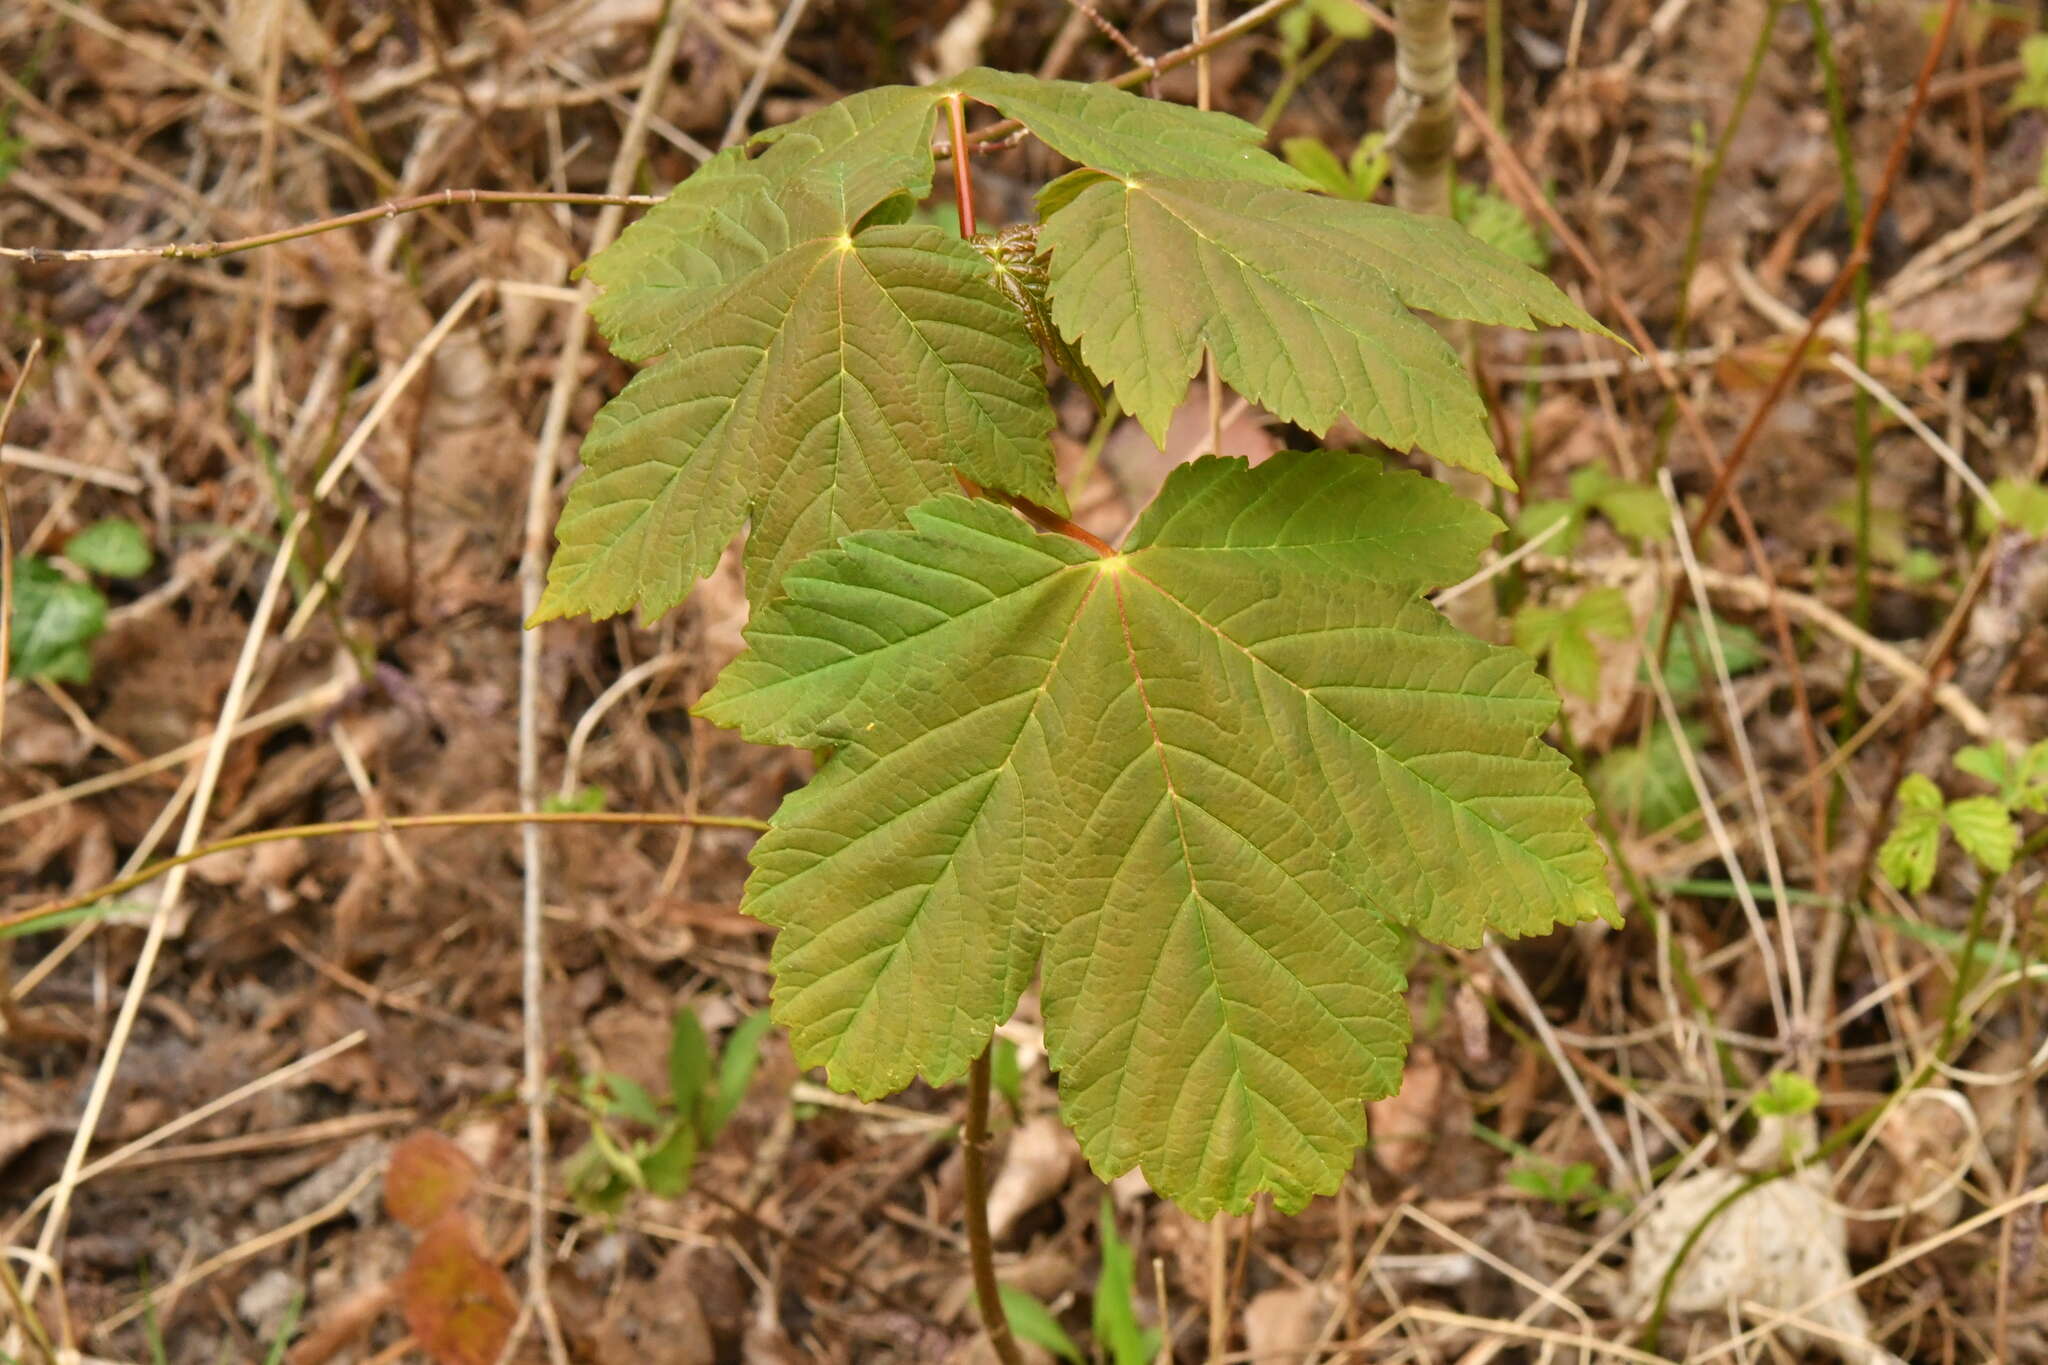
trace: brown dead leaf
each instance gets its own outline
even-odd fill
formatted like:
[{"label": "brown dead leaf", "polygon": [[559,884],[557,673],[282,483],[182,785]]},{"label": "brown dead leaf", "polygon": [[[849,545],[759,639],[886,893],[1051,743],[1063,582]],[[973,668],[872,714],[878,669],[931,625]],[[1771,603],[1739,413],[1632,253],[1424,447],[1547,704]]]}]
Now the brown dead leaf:
[{"label": "brown dead leaf", "polygon": [[1443,1091],[1443,1071],[1432,1050],[1425,1046],[1413,1048],[1400,1092],[1368,1105],[1368,1135],[1373,1161],[1389,1174],[1401,1179],[1417,1171],[1428,1158],[1434,1144],[1437,1115]]},{"label": "brown dead leaf", "polygon": [[1247,1350],[1252,1358],[1275,1365],[1292,1365],[1307,1361],[1333,1308],[1328,1290],[1322,1284],[1267,1290],[1255,1296],[1247,1305],[1242,1316]]},{"label": "brown dead leaf", "polygon": [[391,1152],[384,1182],[385,1208],[394,1220],[416,1230],[426,1230],[463,1204],[473,1190],[479,1173],[468,1155],[451,1140],[431,1130],[421,1128],[402,1140]]},{"label": "brown dead leaf", "polygon": [[1080,1150],[1071,1133],[1055,1115],[1043,1115],[1026,1123],[1011,1136],[1001,1170],[990,1188],[987,1207],[991,1234],[997,1238],[1004,1237],[1020,1216],[1059,1192],[1065,1185]]},{"label": "brown dead leaf", "polygon": [[425,1232],[414,1251],[401,1281],[400,1296],[405,1322],[424,1352],[438,1365],[494,1365],[509,1338],[517,1315],[517,1300],[503,1271],[479,1252],[467,1219],[459,1210],[449,1212]]}]

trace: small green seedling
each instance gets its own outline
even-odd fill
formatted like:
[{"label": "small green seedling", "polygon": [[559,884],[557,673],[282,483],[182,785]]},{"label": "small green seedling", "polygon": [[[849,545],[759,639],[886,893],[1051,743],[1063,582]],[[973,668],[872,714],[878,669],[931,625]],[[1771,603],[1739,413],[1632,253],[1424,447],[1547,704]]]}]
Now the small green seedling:
[{"label": "small green seedling", "polygon": [[[1160,1329],[1142,1326],[1137,1313],[1139,1294],[1134,1253],[1117,1232],[1113,1202],[1106,1196],[1101,1201],[1098,1225],[1101,1263],[1094,1292],[1092,1326],[1098,1360],[1110,1365],[1151,1365],[1158,1357],[1161,1340]],[[1075,1365],[1086,1365],[1087,1357],[1048,1308],[1025,1291],[1004,1284],[998,1289],[1013,1332],[1019,1340],[1038,1346]]]},{"label": "small green seedling", "polygon": [[2016,758],[2008,747],[2000,743],[1967,747],[1957,752],[1953,765],[1960,771],[1980,779],[1995,788],[1995,798],[2011,813],[2048,813],[2048,740],[2040,740]]},{"label": "small green seedling", "polygon": [[1569,495],[1566,499],[1529,501],[1516,521],[1516,535],[1525,542],[1539,538],[1561,521],[1565,529],[1554,534],[1545,547],[1549,552],[1567,556],[1578,548],[1591,517],[1597,512],[1625,537],[1635,541],[1659,541],[1670,538],[1670,512],[1664,496],[1654,487],[1621,479],[1602,465],[1589,464],[1573,472],[1568,481]]},{"label": "small green seedling", "polygon": [[1894,828],[1879,851],[1878,863],[1886,878],[1901,889],[1917,895],[1931,885],[1938,862],[1944,832],[1953,836],[1958,846],[1985,871],[2001,874],[2010,868],[2021,835],[2011,807],[1999,796],[1972,796],[1946,801],[1934,781],[1918,773],[1905,777],[1898,790],[1898,812]]},{"label": "small green seedling", "polygon": [[1576,1209],[1583,1214],[1611,1200],[1613,1196],[1598,1180],[1596,1168],[1590,1162],[1578,1161],[1562,1166],[1544,1159],[1531,1157],[1510,1167],[1504,1179],[1510,1187],[1568,1211]]},{"label": "small green seedling", "polygon": [[1328,193],[1339,198],[1360,201],[1372,200],[1393,169],[1384,133],[1373,133],[1362,138],[1347,161],[1341,161],[1326,143],[1315,137],[1295,137],[1282,140],[1281,151],[1286,160]]},{"label": "small green seedling", "polygon": [[2020,47],[2021,78],[2010,96],[2008,108],[2015,111],[2028,109],[2048,110],[2048,34],[2031,34],[2023,40]]},{"label": "small green seedling", "polygon": [[1111,1365],[1151,1365],[1160,1350],[1160,1330],[1142,1326],[1137,1315],[1138,1287],[1134,1253],[1118,1234],[1113,1203],[1106,1194],[1101,1200],[1098,1227],[1101,1261],[1093,1305],[1093,1329],[1098,1350],[1104,1354]]},{"label": "small green seedling", "polygon": [[1331,40],[1361,39],[1373,33],[1373,21],[1349,0],[1305,0],[1280,16],[1275,25],[1284,60],[1291,65],[1300,61],[1316,27],[1326,29]]},{"label": "small green seedling", "polygon": [[1517,204],[1472,182],[1459,181],[1453,188],[1452,216],[1476,237],[1533,269],[1545,269],[1549,263],[1549,250],[1537,228]]},{"label": "small green seedling", "polygon": [[1559,688],[1590,700],[1597,698],[1601,660],[1596,637],[1622,642],[1634,635],[1634,623],[1625,596],[1615,587],[1596,587],[1581,594],[1569,607],[1559,608],[1525,605],[1514,615],[1514,643],[1543,662],[1549,675]]},{"label": "small green seedling", "polygon": [[1776,1072],[1770,1076],[1765,1087],[1752,1101],[1751,1108],[1758,1116],[1799,1117],[1816,1112],[1820,1101],[1820,1092],[1812,1080],[1793,1072]]},{"label": "small green seedling", "polygon": [[[1992,497],[1998,508],[1996,523],[2008,526],[2033,539],[2048,538],[2048,484],[2014,477],[2003,477],[1991,486]],[[1993,528],[1994,519],[1990,510],[1980,503],[1978,507],[1979,533],[1988,534]]]},{"label": "small green seedling", "polygon": [[615,1213],[635,1190],[672,1198],[687,1189],[697,1156],[715,1140],[737,1108],[758,1065],[760,1041],[772,1021],[766,1012],[748,1017],[734,1028],[716,1065],[696,1014],[685,1006],[675,1017],[669,1055],[669,1095],[659,1102],[631,1078],[609,1072],[584,1079],[580,1097],[591,1123],[589,1142],[564,1161],[564,1180],[576,1200],[598,1212]]},{"label": "small green seedling", "polygon": [[72,536],[60,557],[75,570],[68,574],[58,561],[38,555],[18,555],[14,564],[14,594],[9,664],[11,677],[83,684],[91,680],[90,644],[105,631],[108,606],[106,596],[91,578],[128,579],[142,576],[153,566],[153,554],[142,528],[126,520],[108,518]]}]

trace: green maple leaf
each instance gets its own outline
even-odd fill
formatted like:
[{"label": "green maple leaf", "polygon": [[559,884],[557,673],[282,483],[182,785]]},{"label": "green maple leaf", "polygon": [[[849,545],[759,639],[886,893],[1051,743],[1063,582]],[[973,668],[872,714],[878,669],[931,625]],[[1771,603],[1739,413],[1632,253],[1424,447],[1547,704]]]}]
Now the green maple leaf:
[{"label": "green maple leaf", "polygon": [[1257,468],[1213,458],[1176,470],[1119,555],[1033,530],[1001,507],[950,496],[912,510],[912,530],[863,532],[795,567],[700,711],[758,741],[835,748],[813,784],[787,799],[755,852],[745,908],[777,927],[775,1009],[801,1060],[863,1097],[960,1076],[1042,963],[1048,1046],[1068,1120],[1105,1178],[1141,1165],[1155,1187],[1198,1214],[1244,1206],[1262,1189],[1287,1210],[1335,1187],[1363,1135],[1359,1101],[1395,1090],[1407,1035],[1397,924],[1454,945],[1614,914],[1583,791],[1562,757],[1540,743],[1557,701],[1525,656],[1459,634],[1418,593],[1466,574],[1499,523],[1439,485],[1358,456],[1279,455]]},{"label": "green maple leaf", "polygon": [[36,555],[17,556],[14,565],[14,596],[9,649],[11,675],[26,679],[43,678],[58,682],[87,683],[92,673],[88,645],[105,631],[107,600],[95,586],[70,580],[50,562]]},{"label": "green maple leaf", "polygon": [[1097,374],[1116,385],[1120,401],[1159,442],[1207,350],[1225,383],[1282,418],[1320,434],[1346,415],[1374,438],[1398,450],[1421,447],[1444,461],[1511,484],[1491,445],[1485,409],[1449,344],[1410,308],[1478,322],[1528,327],[1547,322],[1604,330],[1545,279],[1453,226],[1382,207],[1263,185],[1207,180],[1099,177],[1064,201],[1043,226],[1040,245],[1049,251],[1053,319]]},{"label": "green maple leaf", "polygon": [[956,90],[1024,124],[1032,134],[1071,161],[1112,175],[1208,179],[1307,189],[1315,183],[1261,148],[1266,134],[1253,124],[1230,115],[1133,95],[1109,85],[1045,79],[978,67],[937,88],[942,95]]},{"label": "green maple leaf", "polygon": [[583,446],[583,470],[556,528],[559,543],[536,621],[580,610],[603,617],[639,604],[651,614],[679,602],[747,519],[753,520],[746,559],[750,596],[761,601],[791,562],[855,529],[897,522],[903,508],[953,485],[952,467],[983,483],[1061,506],[1047,443],[1052,420],[1037,353],[1020,317],[990,281],[988,262],[971,246],[932,226],[884,225],[854,231],[848,215],[814,207],[801,234],[694,317],[680,342],[600,411]]},{"label": "green maple leaf", "polygon": [[637,606],[652,615],[679,601],[742,526],[752,521],[746,561],[750,596],[764,601],[788,564],[854,530],[901,522],[902,508],[953,486],[953,468],[977,482],[1062,508],[1048,441],[1053,418],[1024,324],[996,289],[991,265],[940,229],[903,223],[909,203],[930,193],[935,169],[931,141],[939,105],[957,91],[1019,118],[1060,153],[1116,174],[1205,174],[1282,186],[1308,183],[1258,146],[1263,134],[1241,120],[1093,86],[974,69],[943,85],[871,89],[719,154],[582,268],[601,291],[591,310],[601,332],[621,359],[654,362],[597,416],[583,447],[584,470],[557,525],[558,546],[536,622],[579,611],[603,617]]}]

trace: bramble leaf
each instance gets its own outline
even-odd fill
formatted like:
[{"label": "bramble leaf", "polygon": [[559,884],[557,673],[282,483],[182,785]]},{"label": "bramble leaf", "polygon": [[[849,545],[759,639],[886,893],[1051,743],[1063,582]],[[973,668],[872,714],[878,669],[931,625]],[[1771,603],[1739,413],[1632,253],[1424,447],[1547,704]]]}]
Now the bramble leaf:
[{"label": "bramble leaf", "polygon": [[1894,828],[1878,852],[1878,864],[1887,879],[1904,890],[1915,894],[1925,891],[1932,882],[1939,851],[1943,820],[1943,801],[1938,786],[1921,774],[1910,774],[1901,783],[1898,790],[1898,814]]},{"label": "bramble leaf", "polygon": [[1244,1206],[1262,1189],[1288,1210],[1335,1186],[1363,1135],[1359,1101],[1396,1088],[1407,1034],[1396,924],[1460,946],[1614,913],[1583,790],[1562,757],[1540,743],[1557,701],[1525,656],[1457,633],[1417,594],[1465,575],[1499,523],[1439,485],[1359,456],[1283,454],[1259,466],[1211,458],[1177,470],[1117,556],[1045,534],[991,504],[943,497],[911,511],[912,530],[860,533],[793,569],[700,712],[759,741],[836,748],[812,785],[787,799],[755,852],[745,908],[777,926],[775,1010],[802,1061],[864,1097],[959,1076],[1011,1010],[1043,953],[1048,1054],[1085,1153],[1106,1178],[1140,1164],[1155,1187],[1198,1214]]},{"label": "bramble leaf", "polygon": [[1473,321],[1529,328],[1544,321],[1603,330],[1545,279],[1459,230],[1381,206],[1244,183],[1146,178],[1097,180],[1046,221],[1039,241],[1049,253],[1053,320],[1099,376],[1116,385],[1121,403],[1159,442],[1206,350],[1214,354],[1222,381],[1283,419],[1320,433],[1347,415],[1370,436],[1400,450],[1419,446],[1444,461],[1510,484],[1488,435],[1485,410],[1451,347],[1410,308]]},{"label": "bramble leaf", "polygon": [[154,554],[142,528],[131,520],[115,517],[98,521],[72,536],[64,546],[64,557],[80,567],[108,578],[125,579],[138,577],[148,572],[154,562]]},{"label": "bramble leaf", "polygon": [[1961,848],[1986,871],[2000,874],[2010,869],[2020,838],[2018,825],[2003,802],[1991,796],[1974,796],[1951,801],[1946,808],[1946,822]]}]

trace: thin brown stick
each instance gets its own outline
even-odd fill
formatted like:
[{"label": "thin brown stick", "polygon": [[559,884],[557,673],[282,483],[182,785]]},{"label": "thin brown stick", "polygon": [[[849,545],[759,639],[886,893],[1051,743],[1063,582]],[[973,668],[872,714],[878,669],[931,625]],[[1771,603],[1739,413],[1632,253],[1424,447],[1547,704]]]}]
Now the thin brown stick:
[{"label": "thin brown stick", "polygon": [[42,921],[70,913],[144,885],[174,869],[218,853],[287,839],[366,834],[417,829],[517,825],[569,825],[692,826],[767,831],[769,823],[752,817],[652,812],[460,812],[333,821],[258,830],[200,845],[80,894],[0,918],[0,938],[31,931]]},{"label": "thin brown stick", "polygon": [[1750,455],[1765,421],[1781,402],[1823,326],[1843,300],[1859,272],[1867,265],[1877,225],[1901,174],[1936,71],[1962,0],[1946,0],[1915,84],[1912,100],[1893,140],[1881,179],[1864,211],[1859,234],[1826,293],[1811,312],[1806,327],[1733,444],[1692,526],[1696,538],[1710,525],[1728,496],[1734,480]]},{"label": "thin brown stick", "polygon": [[160,246],[75,249],[0,246],[0,258],[19,259],[33,264],[56,262],[75,263],[143,259],[207,260],[406,214],[464,204],[559,204],[587,206],[651,206],[662,201],[655,196],[484,190],[471,188],[446,190],[390,201],[378,206],[270,232],[225,241],[165,244]]},{"label": "thin brown stick", "polygon": [[994,1353],[1002,1365],[1023,1365],[1021,1353],[1014,1338],[1003,1307],[994,1268],[992,1240],[989,1229],[987,1206],[988,1182],[986,1168],[991,1081],[990,1051],[985,1048],[969,1068],[968,1106],[962,1140],[963,1170],[963,1214],[977,1307]]}]

